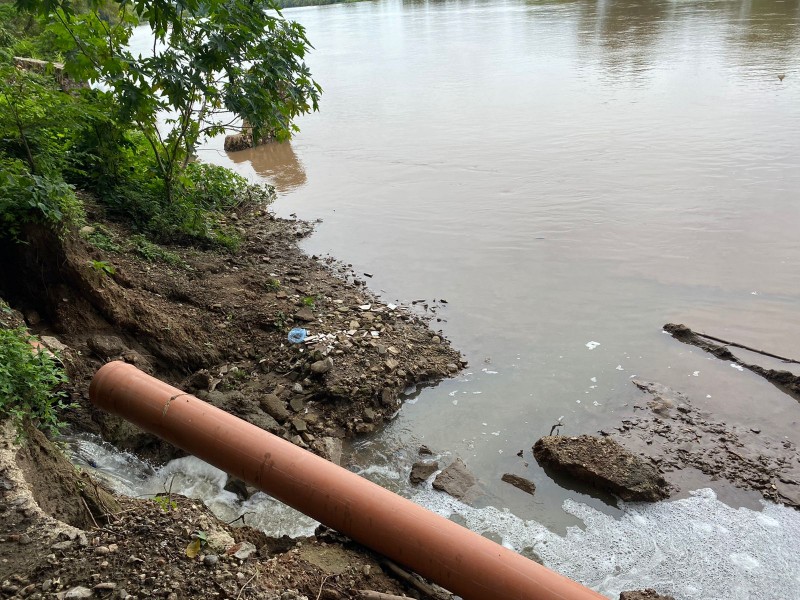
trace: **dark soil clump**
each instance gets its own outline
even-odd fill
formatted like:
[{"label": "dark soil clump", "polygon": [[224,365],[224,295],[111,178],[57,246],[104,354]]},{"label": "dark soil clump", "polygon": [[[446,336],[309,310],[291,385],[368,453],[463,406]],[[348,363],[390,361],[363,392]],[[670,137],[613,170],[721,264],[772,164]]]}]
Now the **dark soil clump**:
[{"label": "dark soil clump", "polygon": [[582,435],[577,437],[547,436],[537,441],[533,448],[534,456],[541,465],[564,472],[584,482],[612,493],[627,501],[656,501],[669,497],[669,486],[655,466],[626,450],[612,439]]}]

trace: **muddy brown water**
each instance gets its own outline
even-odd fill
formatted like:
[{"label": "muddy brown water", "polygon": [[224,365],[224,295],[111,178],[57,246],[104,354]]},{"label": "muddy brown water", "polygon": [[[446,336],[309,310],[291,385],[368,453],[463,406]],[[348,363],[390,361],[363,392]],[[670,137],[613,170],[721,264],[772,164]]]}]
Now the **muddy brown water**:
[{"label": "muddy brown water", "polygon": [[[286,11],[287,16],[304,24],[316,49],[309,63],[326,90],[321,112],[300,120],[301,132],[290,145],[268,146],[222,157],[214,140],[202,156],[274,183],[280,194],[278,214],[323,220],[304,248],[310,253],[329,253],[374,276],[368,284],[394,301],[446,299],[435,322],[469,358],[472,367],[459,377],[422,392],[407,405],[387,432],[358,445],[357,461],[385,463],[384,482],[403,488],[396,476],[411,459],[417,442],[462,457],[486,484],[493,504],[558,527],[564,525],[559,505],[568,495],[602,508],[604,502],[556,485],[531,461],[530,446],[563,415],[563,434],[591,432],[616,422],[642,394],[628,381],[634,375],[682,389],[701,407],[730,421],[755,423],[769,436],[797,438],[798,403],[766,382],[680,344],[660,331],[668,320],[784,355],[800,356],[800,269],[800,8],[797,2],[383,2]],[[507,471],[531,477],[539,487],[534,501],[498,480]],[[754,497],[717,485],[720,496],[735,504],[754,504]]]},{"label": "muddy brown water", "polygon": [[[800,2],[742,1],[403,2],[381,1],[290,10],[285,15],[304,24],[315,49],[308,62],[325,90],[320,112],[299,120],[302,131],[292,142],[224,156],[221,139],[211,141],[200,156],[273,183],[279,189],[278,214],[322,221],[304,247],[311,254],[330,254],[371,275],[369,285],[390,300],[445,299],[435,321],[472,364],[462,375],[415,395],[385,433],[358,443],[354,459],[386,484],[401,490],[419,443],[463,459],[488,487],[488,503],[559,529],[575,521],[561,510],[563,500],[570,497],[614,513],[604,501],[555,483],[533,462],[530,446],[563,416],[562,434],[590,433],[618,422],[643,395],[629,381],[634,376],[671,386],[720,419],[757,426],[766,437],[798,440],[799,403],[752,373],[742,372],[662,333],[661,324],[673,322],[782,355],[800,357]],[[532,478],[538,487],[535,499],[499,481],[505,471]],[[758,506],[754,496],[715,482],[720,497],[733,505]],[[711,484],[698,476],[698,488]]]}]

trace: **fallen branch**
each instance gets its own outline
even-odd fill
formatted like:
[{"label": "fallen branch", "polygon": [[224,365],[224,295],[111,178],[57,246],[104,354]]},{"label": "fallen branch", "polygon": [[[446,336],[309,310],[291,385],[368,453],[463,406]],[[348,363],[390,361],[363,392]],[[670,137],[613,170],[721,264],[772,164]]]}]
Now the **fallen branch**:
[{"label": "fallen branch", "polygon": [[762,350],[734,342],[729,341],[710,335],[698,332],[693,332],[695,335],[724,344],[725,345],[740,348],[766,356],[780,360],[783,362],[788,363],[800,364],[800,361],[793,359],[784,357]]},{"label": "fallen branch", "polygon": [[383,593],[369,590],[359,590],[356,592],[358,600],[409,600],[408,597],[388,594]]},{"label": "fallen branch", "polygon": [[393,562],[386,558],[381,564],[386,568],[394,575],[401,580],[421,593],[438,600],[440,599],[451,598],[451,595],[443,589],[429,584],[421,580],[413,574],[403,569]]},{"label": "fallen branch", "polygon": [[747,369],[763,377],[796,399],[800,401],[800,377],[789,371],[781,370],[767,369],[758,365],[747,363],[736,357],[727,347],[707,340],[719,341],[723,344],[732,345],[785,361],[800,364],[796,361],[737,344],[732,344],[719,338],[697,333],[684,325],[674,324],[666,324],[663,329],[679,341],[698,347],[722,360],[729,361],[734,364]]}]

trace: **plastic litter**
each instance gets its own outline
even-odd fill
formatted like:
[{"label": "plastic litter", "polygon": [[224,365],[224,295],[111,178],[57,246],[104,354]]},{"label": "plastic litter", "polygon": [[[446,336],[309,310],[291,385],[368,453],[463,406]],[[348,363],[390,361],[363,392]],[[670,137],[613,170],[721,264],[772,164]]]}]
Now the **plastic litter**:
[{"label": "plastic litter", "polygon": [[288,341],[292,343],[297,344],[302,343],[306,338],[308,334],[307,330],[303,328],[294,328],[288,332]]}]

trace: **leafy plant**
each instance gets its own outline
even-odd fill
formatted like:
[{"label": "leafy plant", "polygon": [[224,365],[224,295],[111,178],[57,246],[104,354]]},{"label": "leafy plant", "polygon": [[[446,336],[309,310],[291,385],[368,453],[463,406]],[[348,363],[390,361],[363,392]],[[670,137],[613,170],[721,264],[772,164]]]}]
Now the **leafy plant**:
[{"label": "leafy plant", "polygon": [[302,301],[303,305],[312,308],[316,307],[315,306],[315,300],[316,300],[315,296],[307,296],[302,299]]},{"label": "leafy plant", "polygon": [[[242,119],[251,126],[254,139],[270,136],[280,140],[288,139],[297,128],[291,121],[300,114],[317,109],[321,88],[311,77],[303,59],[309,46],[303,26],[285,19],[271,0],[193,0],[185,3],[168,0],[139,0],[119,2],[113,25],[103,18],[97,0],[89,0],[87,12],[78,13],[71,0],[17,0],[17,7],[51,17],[48,29],[55,47],[64,52],[67,73],[79,80],[101,81],[110,89],[118,104],[120,121],[132,123],[142,132],[151,150],[167,203],[171,203],[202,136],[220,134]],[[127,48],[134,25],[148,23],[155,39],[150,50],[142,57]],[[159,127],[159,119],[166,115],[166,128]]]},{"label": "leafy plant", "polygon": [[202,548],[206,546],[208,542],[206,533],[197,529],[192,535],[192,541],[187,545],[186,552],[186,557],[193,558],[197,556]]},{"label": "leafy plant", "polygon": [[66,374],[50,353],[43,348],[33,346],[34,338],[22,327],[13,329],[0,329],[0,415],[11,418],[18,432],[22,433],[22,425],[27,419],[45,432],[57,433],[63,425],[58,412],[73,406],[65,401],[65,393],[58,388],[67,381]]},{"label": "leafy plant", "polygon": [[278,279],[270,278],[263,283],[264,287],[269,291],[277,291],[281,289],[281,283]]},{"label": "leafy plant", "polygon": [[106,261],[96,260],[90,260],[90,266],[96,271],[102,273],[109,276],[113,276],[116,272],[116,268],[111,264]]},{"label": "leafy plant", "polygon": [[273,324],[277,329],[282,330],[286,328],[287,322],[287,318],[286,314],[282,311],[277,311],[273,317]]},{"label": "leafy plant", "polygon": [[169,512],[177,508],[177,503],[168,495],[156,495],[151,499],[165,512]]}]

